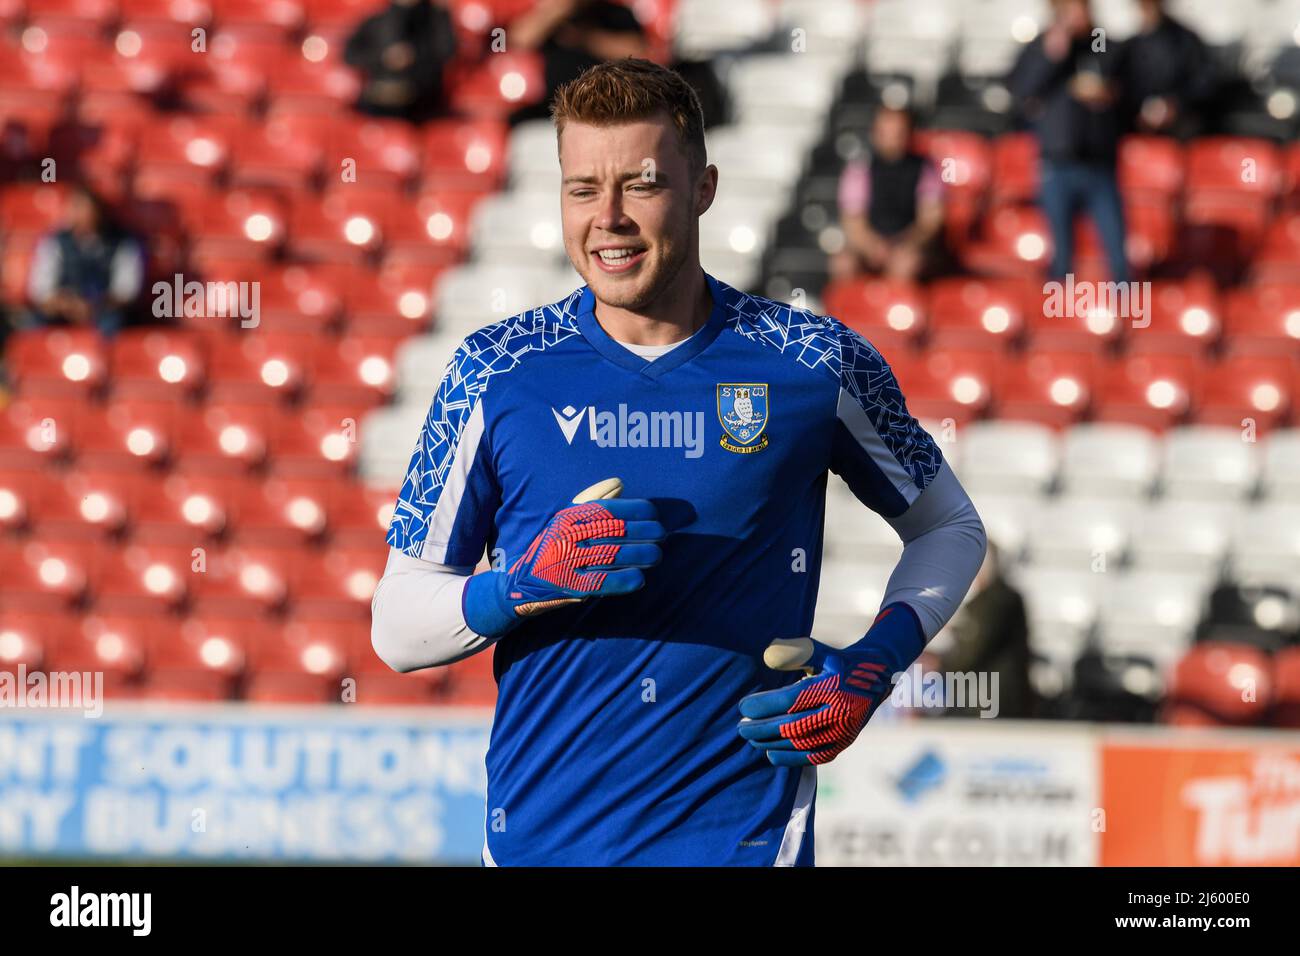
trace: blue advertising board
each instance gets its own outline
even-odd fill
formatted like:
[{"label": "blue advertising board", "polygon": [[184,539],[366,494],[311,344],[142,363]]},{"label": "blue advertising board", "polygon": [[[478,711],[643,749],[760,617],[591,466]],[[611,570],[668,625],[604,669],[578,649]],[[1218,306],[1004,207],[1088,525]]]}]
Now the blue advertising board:
[{"label": "blue advertising board", "polygon": [[327,707],[200,706],[112,704],[101,718],[88,720],[75,711],[4,709],[0,714],[0,857],[52,857],[195,860],[478,864],[483,839],[486,752],[491,713],[419,709],[376,709],[350,705]]}]

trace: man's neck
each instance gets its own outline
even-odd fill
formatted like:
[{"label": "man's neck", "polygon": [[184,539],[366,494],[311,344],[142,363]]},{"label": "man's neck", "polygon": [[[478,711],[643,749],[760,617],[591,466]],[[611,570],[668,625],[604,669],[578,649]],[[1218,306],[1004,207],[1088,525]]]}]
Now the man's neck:
[{"label": "man's neck", "polygon": [[662,296],[648,308],[636,311],[596,303],[595,315],[602,328],[615,340],[627,344],[651,346],[673,344],[687,339],[707,323],[713,306],[712,297],[702,270],[696,265],[690,276],[685,276],[668,295]]}]

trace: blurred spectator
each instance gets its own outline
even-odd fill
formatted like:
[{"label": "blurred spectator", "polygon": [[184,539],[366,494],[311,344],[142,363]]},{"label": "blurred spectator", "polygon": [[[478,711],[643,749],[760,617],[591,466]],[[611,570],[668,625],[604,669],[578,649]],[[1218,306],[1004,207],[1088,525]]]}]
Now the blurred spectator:
[{"label": "blurred spectator", "polygon": [[1140,31],[1125,42],[1120,52],[1122,92],[1125,118],[1129,127],[1142,132],[1170,134],[1185,138],[1199,134],[1202,125],[1199,113],[1216,93],[1216,68],[1206,46],[1194,32],[1167,14],[1164,0],[1139,0]]},{"label": "blurred spectator", "polygon": [[1033,122],[1040,145],[1041,203],[1051,229],[1053,244],[1050,278],[1060,280],[1072,269],[1074,216],[1085,208],[1097,227],[1109,264],[1111,281],[1122,282],[1130,279],[1125,249],[1124,213],[1116,176],[1116,160],[1121,121],[1117,75],[1119,59],[1101,31],[1095,32],[1087,0],[1052,0],[1053,21],[1044,32],[1023,49],[1008,82],[1025,115]]},{"label": "blurred spectator", "polygon": [[846,165],[839,184],[839,210],[846,248],[831,257],[830,268],[832,279],[843,279],[865,271],[903,280],[927,279],[937,271],[943,258],[942,233],[944,217],[941,180],[935,165],[912,149],[912,117],[906,110],[881,107],[874,116],[871,131],[871,159]]},{"label": "blurred spectator", "polygon": [[512,122],[549,116],[549,104],[556,89],[561,85],[575,79],[585,70],[603,61],[630,57],[644,59],[649,57],[649,46],[643,27],[630,7],[608,0],[541,0],[532,9],[514,19],[508,27],[507,48],[513,51],[538,51],[543,58],[546,89],[544,97],[534,106],[523,108],[512,117]]},{"label": "blurred spectator", "polygon": [[[947,650],[940,654],[934,666],[944,673],[985,673],[998,675],[997,716],[1009,719],[1023,719],[1035,716],[1034,696],[1030,680],[1030,654],[1027,617],[1022,596],[1003,575],[998,550],[991,541],[984,562],[973,583],[970,594],[946,629],[951,639]],[[965,708],[949,707],[945,715],[977,717],[981,709],[973,703]]]},{"label": "blurred spectator", "polygon": [[365,75],[356,108],[371,115],[404,118],[418,123],[439,113],[444,105],[443,70],[455,53],[455,34],[450,14],[442,5],[426,0],[392,0],[389,8],[364,20],[347,41],[344,53],[345,61]]},{"label": "blurred spectator", "polygon": [[29,324],[39,326],[67,323],[76,326],[92,325],[109,337],[119,330],[140,294],[144,271],[143,251],[139,243],[116,223],[104,202],[86,186],[75,186],[65,209],[66,226],[43,238],[35,250],[29,277],[28,296],[35,310]]}]

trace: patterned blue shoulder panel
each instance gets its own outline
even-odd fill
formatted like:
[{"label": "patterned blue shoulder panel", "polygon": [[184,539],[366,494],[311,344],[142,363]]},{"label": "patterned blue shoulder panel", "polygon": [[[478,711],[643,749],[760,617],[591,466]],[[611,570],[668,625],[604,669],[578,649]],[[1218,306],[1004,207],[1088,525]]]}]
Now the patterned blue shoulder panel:
[{"label": "patterned blue shoulder panel", "polygon": [[560,301],[492,323],[466,336],[452,357],[428,413],[407,470],[386,540],[393,547],[418,556],[457,450],[465,426],[493,378],[515,369],[527,358],[577,334],[576,308],[581,288]]},{"label": "patterned blue shoulder panel", "polygon": [[826,373],[863,408],[882,440],[920,488],[924,489],[938,472],[943,460],[939,446],[909,413],[902,392],[887,362],[871,343],[837,319],[736,290],[724,283],[716,282],[725,298],[729,326],[738,334],[793,357],[803,366]]}]

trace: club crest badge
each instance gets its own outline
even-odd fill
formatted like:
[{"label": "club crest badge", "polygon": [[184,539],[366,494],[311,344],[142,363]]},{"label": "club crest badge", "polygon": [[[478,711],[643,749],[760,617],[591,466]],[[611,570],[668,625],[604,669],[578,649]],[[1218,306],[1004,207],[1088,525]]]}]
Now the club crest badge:
[{"label": "club crest badge", "polygon": [[764,432],[769,416],[768,387],[767,383],[728,383],[717,385],[717,403],[719,420],[724,431],[720,443],[726,450],[740,454],[751,454],[762,450],[768,446],[768,439]]}]

